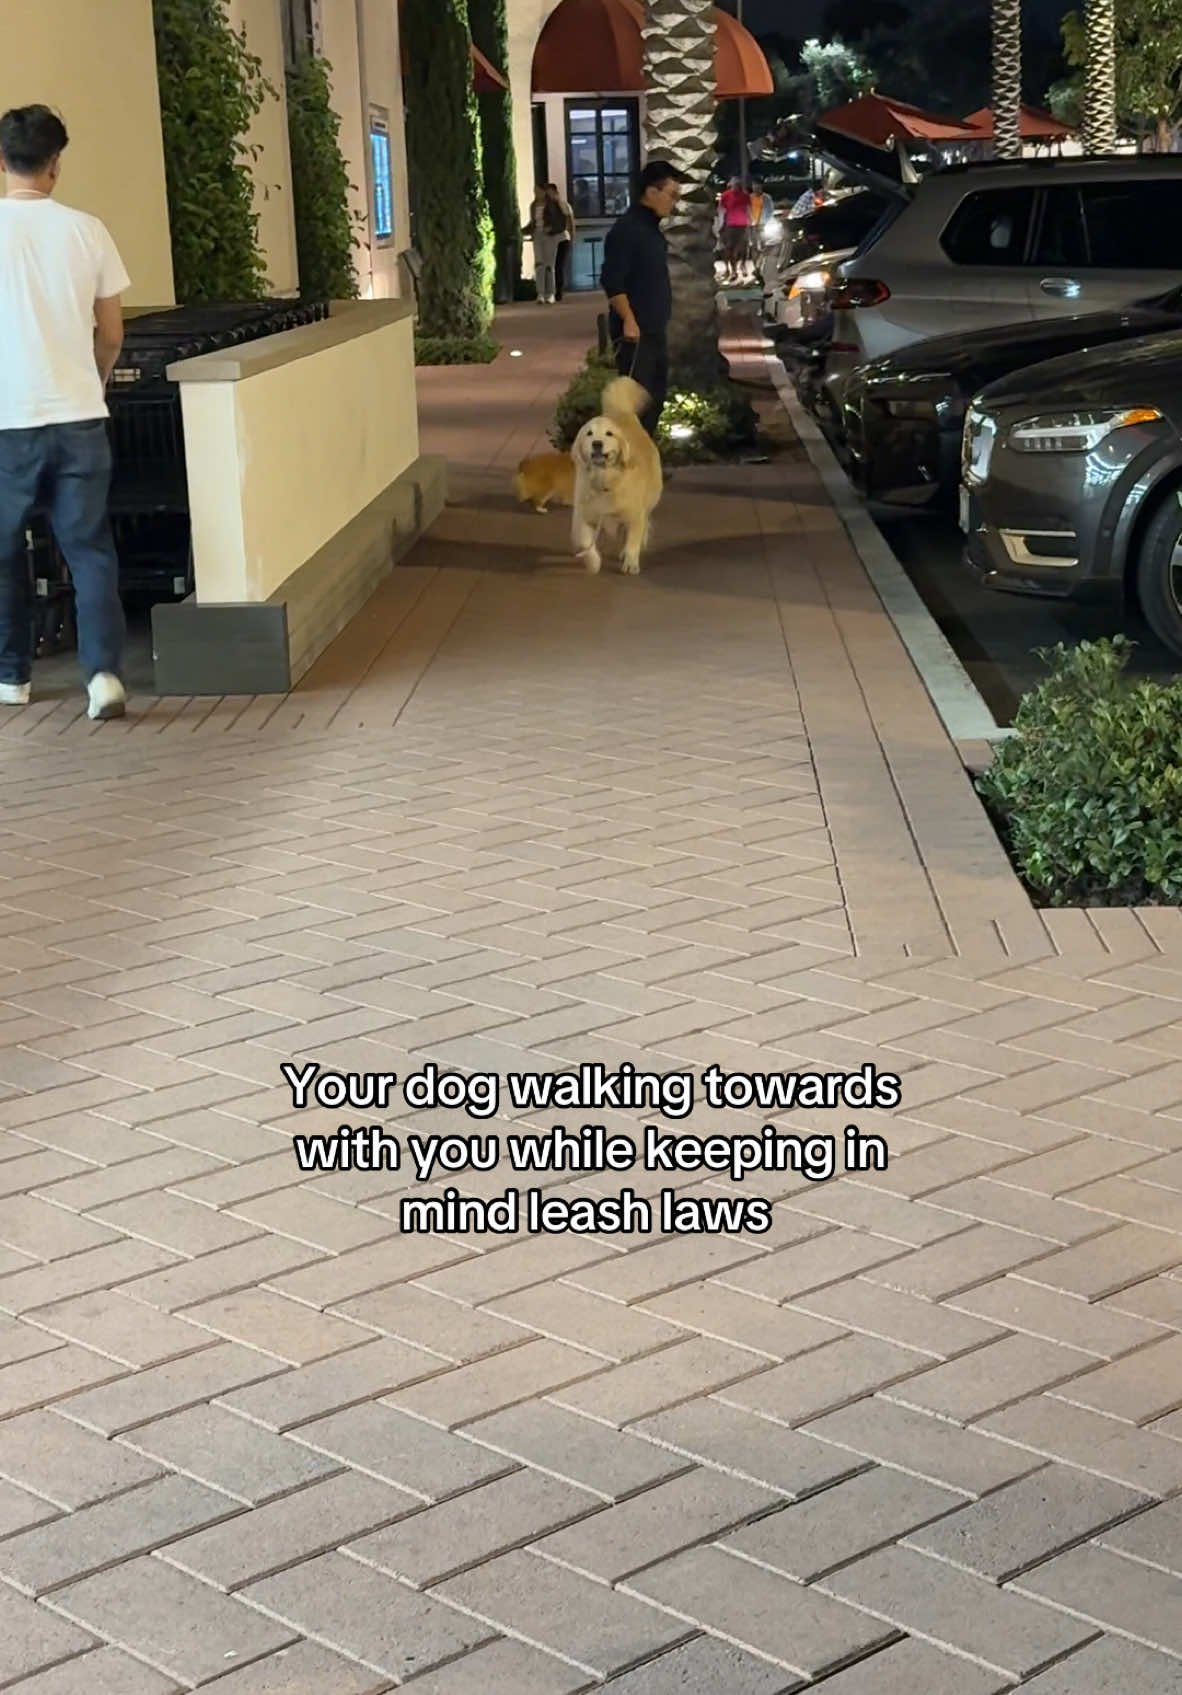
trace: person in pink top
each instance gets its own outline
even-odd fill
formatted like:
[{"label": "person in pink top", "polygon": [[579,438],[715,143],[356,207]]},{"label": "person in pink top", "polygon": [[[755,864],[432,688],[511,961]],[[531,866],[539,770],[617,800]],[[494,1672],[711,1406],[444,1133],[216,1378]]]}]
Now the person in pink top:
[{"label": "person in pink top", "polygon": [[747,255],[750,224],[750,196],[740,177],[731,177],[728,188],[720,195],[719,208],[722,225],[721,231],[722,251],[725,270],[725,281],[732,283],[738,282],[741,267]]}]

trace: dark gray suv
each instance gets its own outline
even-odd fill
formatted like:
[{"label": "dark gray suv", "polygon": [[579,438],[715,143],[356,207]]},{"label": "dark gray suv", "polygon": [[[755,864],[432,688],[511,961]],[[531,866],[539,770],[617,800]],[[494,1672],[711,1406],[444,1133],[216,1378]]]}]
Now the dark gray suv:
[{"label": "dark gray suv", "polygon": [[964,427],[960,511],[968,561],[992,587],[1070,599],[1134,595],[1155,634],[1182,656],[1182,332],[1148,336],[1035,365],[982,389],[970,406]]}]

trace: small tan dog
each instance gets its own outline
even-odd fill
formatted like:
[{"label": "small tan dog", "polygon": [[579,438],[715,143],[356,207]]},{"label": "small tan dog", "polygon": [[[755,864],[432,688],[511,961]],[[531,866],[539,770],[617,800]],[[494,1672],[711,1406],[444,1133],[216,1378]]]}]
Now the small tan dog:
[{"label": "small tan dog", "polygon": [[544,513],[550,502],[555,500],[564,505],[572,505],[574,496],[575,466],[570,454],[554,452],[525,458],[520,463],[514,476],[514,485],[517,498],[521,503],[532,505],[537,512]]},{"label": "small tan dog", "polygon": [[647,542],[651,516],[664,490],[659,452],[638,419],[650,400],[645,390],[630,377],[618,377],[607,383],[601,401],[601,413],[582,426],[572,450],[575,467],[574,508],[572,530],[573,549],[591,573],[600,571],[599,534],[606,525],[623,535],[621,569],[626,575],[639,573],[642,552]]}]

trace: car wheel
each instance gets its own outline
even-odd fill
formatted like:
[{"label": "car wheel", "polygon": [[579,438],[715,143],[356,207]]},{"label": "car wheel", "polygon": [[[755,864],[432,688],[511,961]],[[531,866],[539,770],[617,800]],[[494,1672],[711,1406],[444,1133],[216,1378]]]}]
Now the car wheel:
[{"label": "car wheel", "polygon": [[1182,487],[1169,492],[1150,522],[1142,540],[1136,566],[1136,591],[1144,617],[1159,640],[1176,654],[1182,657]]}]

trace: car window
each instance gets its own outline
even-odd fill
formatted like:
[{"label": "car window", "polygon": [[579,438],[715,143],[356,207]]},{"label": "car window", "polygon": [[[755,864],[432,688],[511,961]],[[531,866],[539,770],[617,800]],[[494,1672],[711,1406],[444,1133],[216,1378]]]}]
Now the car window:
[{"label": "car window", "polygon": [[859,258],[871,250],[892,226],[896,220],[907,208],[908,203],[896,197],[892,198],[884,203],[879,215],[858,244],[854,254],[854,258]]},{"label": "car window", "polygon": [[1099,268],[1182,270],[1182,182],[1177,179],[1140,180],[1086,184],[1080,189],[1090,265]]},{"label": "car window", "polygon": [[1031,188],[984,189],[968,195],[956,209],[941,238],[941,246],[954,263],[969,266],[1014,266],[1023,264],[1035,193]]},{"label": "car window", "polygon": [[1042,216],[1035,244],[1034,261],[1040,268],[1063,267],[1078,268],[1086,266],[1088,250],[1079,188],[1074,185],[1058,185],[1045,190]]}]

